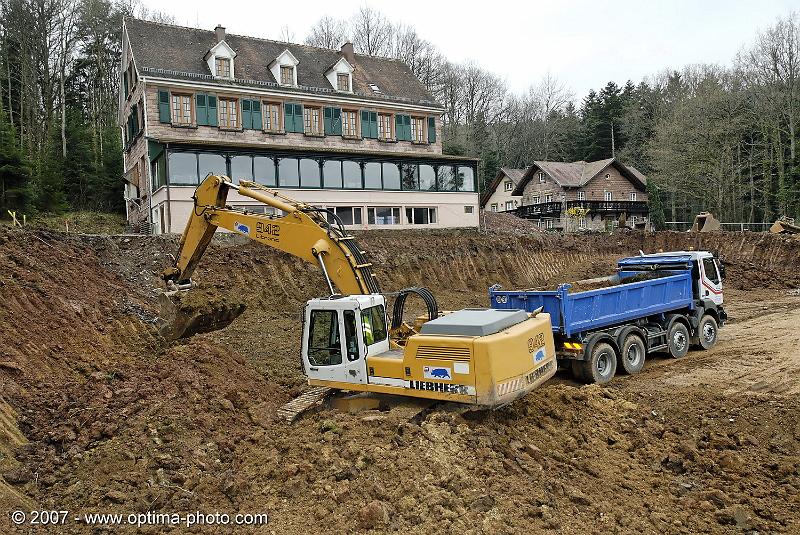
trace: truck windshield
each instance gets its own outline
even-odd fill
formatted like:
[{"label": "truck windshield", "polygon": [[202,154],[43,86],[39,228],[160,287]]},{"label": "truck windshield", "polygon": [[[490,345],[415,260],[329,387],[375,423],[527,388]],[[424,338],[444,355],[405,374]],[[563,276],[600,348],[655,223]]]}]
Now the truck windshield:
[{"label": "truck windshield", "polygon": [[385,314],[383,305],[379,305],[362,310],[362,322],[364,341],[366,345],[370,345],[384,341],[387,337]]}]

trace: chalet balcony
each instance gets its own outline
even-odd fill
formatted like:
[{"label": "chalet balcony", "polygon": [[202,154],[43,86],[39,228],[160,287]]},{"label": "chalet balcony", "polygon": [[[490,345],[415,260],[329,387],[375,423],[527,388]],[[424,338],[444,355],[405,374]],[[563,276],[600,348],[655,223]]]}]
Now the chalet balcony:
[{"label": "chalet balcony", "polygon": [[518,217],[533,219],[548,217],[560,217],[562,209],[581,208],[588,209],[590,214],[618,214],[625,213],[629,215],[646,215],[650,212],[646,201],[604,201],[575,200],[563,202],[550,202],[519,206],[514,212]]}]

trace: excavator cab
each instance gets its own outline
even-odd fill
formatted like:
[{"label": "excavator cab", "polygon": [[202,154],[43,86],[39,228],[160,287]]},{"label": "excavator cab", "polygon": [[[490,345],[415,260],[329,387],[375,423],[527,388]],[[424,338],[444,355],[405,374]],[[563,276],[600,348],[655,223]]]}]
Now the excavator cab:
[{"label": "excavator cab", "polygon": [[389,351],[389,331],[387,322],[385,298],[381,295],[334,296],[327,298],[309,300],[305,306],[302,351],[304,371],[309,379],[336,383],[363,384],[367,383],[366,355],[375,355]]}]

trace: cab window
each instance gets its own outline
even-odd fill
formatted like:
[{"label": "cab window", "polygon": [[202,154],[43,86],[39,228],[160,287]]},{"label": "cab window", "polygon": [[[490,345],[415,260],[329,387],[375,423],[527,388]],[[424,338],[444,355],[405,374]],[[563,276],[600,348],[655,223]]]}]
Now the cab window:
[{"label": "cab window", "polygon": [[717,272],[716,265],[713,258],[709,257],[703,259],[703,266],[706,276],[709,280],[715,284],[719,284],[720,280]]},{"label": "cab window", "polygon": [[362,325],[365,345],[371,345],[386,340],[387,334],[384,307],[382,305],[372,307],[362,310]]},{"label": "cab window", "polygon": [[329,310],[313,310],[311,313],[308,349],[308,358],[311,365],[318,366],[327,366],[342,364],[342,350],[340,341],[338,315],[337,311]]},{"label": "cab window", "polygon": [[359,357],[359,353],[357,335],[356,320],[354,311],[350,310],[344,310],[344,319],[345,341],[347,353],[347,357],[349,361],[356,361]]}]

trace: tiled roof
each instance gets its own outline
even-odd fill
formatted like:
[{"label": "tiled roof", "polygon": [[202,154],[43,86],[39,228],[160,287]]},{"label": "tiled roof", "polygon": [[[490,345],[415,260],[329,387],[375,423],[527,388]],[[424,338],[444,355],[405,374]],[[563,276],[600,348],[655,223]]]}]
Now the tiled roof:
[{"label": "tiled roof", "polygon": [[[218,43],[215,32],[146,21],[126,17],[125,22],[135,62],[141,72],[169,78],[200,80],[225,85],[232,83],[212,77],[204,57],[209,50]],[[287,48],[298,60],[297,75],[298,91],[335,93],[324,73],[341,58],[340,51],[284,42],[227,34],[224,41],[236,52],[234,71],[237,84],[280,87],[267,66]],[[357,96],[378,100],[395,100],[440,107],[406,64],[398,60],[356,54],[353,78],[353,93]],[[376,84],[381,93],[374,93],[369,84]]]},{"label": "tiled roof", "polygon": [[495,191],[497,187],[504,178],[508,178],[511,179],[515,186],[517,185],[524,175],[527,169],[516,169],[504,167],[501,167],[496,176],[489,185],[486,190],[481,196],[481,206],[483,207]]},{"label": "tiled roof", "polygon": [[610,165],[615,166],[623,176],[642,189],[644,189],[647,181],[646,177],[633,167],[627,166],[614,159],[613,158],[591,162],[580,161],[574,162],[559,162],[535,161],[533,166],[529,167],[522,178],[517,184],[513,194],[521,195],[527,183],[532,179],[535,169],[540,169],[553,179],[558,185],[564,188],[581,187],[585,185]]}]

